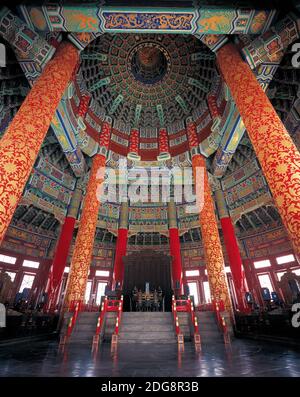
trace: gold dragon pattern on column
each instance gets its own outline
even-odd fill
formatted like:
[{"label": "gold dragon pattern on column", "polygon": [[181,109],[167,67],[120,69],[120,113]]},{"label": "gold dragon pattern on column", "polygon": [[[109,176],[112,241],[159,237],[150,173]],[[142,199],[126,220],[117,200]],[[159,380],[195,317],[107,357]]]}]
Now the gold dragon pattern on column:
[{"label": "gold dragon pattern on column", "polygon": [[75,243],[75,246],[71,263],[64,306],[67,308],[74,301],[83,301],[89,272],[93,251],[94,241],[100,205],[100,198],[103,186],[102,183],[104,180],[104,170],[106,161],[106,157],[101,154],[96,154],[93,160],[82,212],[80,220],[80,224]]},{"label": "gold dragon pattern on column", "polygon": [[[186,131],[192,159],[192,167],[195,185],[201,183],[201,179],[197,171],[203,170],[203,183],[201,187],[203,190],[203,206],[200,211],[199,218],[204,255],[208,278],[212,299],[218,303],[221,299],[224,303],[225,309],[232,313],[232,307],[225,270],[225,266],[221,243],[219,235],[217,222],[206,166],[206,159],[199,153],[196,126],[191,117],[186,120],[187,127]],[[199,187],[195,187],[196,193]]]},{"label": "gold dragon pattern on column", "polygon": [[300,154],[295,145],[268,98],[258,83],[250,68],[243,60],[233,44],[227,44],[217,52],[217,59],[220,70],[232,94],[258,158],[283,222],[287,230],[296,254],[300,259]]},{"label": "gold dragon pattern on column", "polygon": [[203,187],[204,199],[204,205],[199,217],[202,240],[209,284],[211,292],[211,296],[213,300],[218,301],[223,300],[226,310],[231,311],[232,307],[225,269],[224,260],[214,207],[210,186],[206,169],[205,159],[201,154],[197,154],[192,157],[192,164],[194,176],[194,180],[196,180],[196,170],[199,166],[204,169]]},{"label": "gold dragon pattern on column", "polygon": [[15,210],[22,195],[24,188],[40,149],[60,100],[69,82],[78,63],[79,57],[79,51],[70,43],[63,43],[59,47],[53,60],[49,61],[42,73],[27,96],[5,133],[0,142],[0,242],[1,242],[9,225]]}]

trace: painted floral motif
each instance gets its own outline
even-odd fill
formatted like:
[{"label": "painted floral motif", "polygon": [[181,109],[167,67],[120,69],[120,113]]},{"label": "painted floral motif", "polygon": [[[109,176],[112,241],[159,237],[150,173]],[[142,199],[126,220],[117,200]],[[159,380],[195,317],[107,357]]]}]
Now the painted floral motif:
[{"label": "painted floral motif", "polygon": [[168,136],[166,128],[161,128],[159,131],[159,153],[168,153],[169,151],[169,147]]},{"label": "painted floral motif", "polygon": [[242,59],[238,51],[231,43],[219,50],[217,58],[220,69],[234,99],[254,148],[284,224],[288,232],[296,254],[300,257],[300,154],[268,98],[260,86],[250,68]]},{"label": "painted floral motif", "polygon": [[85,117],[88,110],[89,104],[91,99],[91,95],[88,93],[84,93],[81,97],[80,99],[80,103],[79,104],[77,113],[78,115],[79,116],[83,118]]},{"label": "painted floral motif", "polygon": [[235,11],[231,12],[223,13],[220,12],[219,14],[216,12],[204,18],[201,18],[198,23],[199,31],[200,32],[206,32],[211,34],[229,32],[231,29],[231,22],[235,13]]},{"label": "painted floral motif", "polygon": [[111,129],[111,124],[106,121],[105,121],[102,126],[102,128],[99,141],[99,146],[108,149],[110,141]]},{"label": "painted floral motif", "polygon": [[255,16],[253,19],[253,21],[251,27],[251,33],[256,33],[262,30],[264,26],[264,25],[267,21],[267,15],[265,11],[259,11]]},{"label": "painted floral motif", "polygon": [[81,42],[82,44],[87,45],[92,41],[94,40],[95,36],[95,34],[90,32],[81,32],[79,33],[75,33],[77,40]]},{"label": "painted floral motif", "polygon": [[98,216],[100,205],[100,201],[96,198],[102,188],[102,183],[104,180],[104,174],[98,171],[104,169],[106,161],[106,157],[97,153],[93,159],[87,190],[84,201],[84,204],[80,220],[80,224],[75,243],[75,246],[71,263],[65,300],[65,307],[69,307],[72,301],[82,301],[84,297],[88,276],[92,255]]},{"label": "painted floral motif", "polygon": [[213,51],[214,51],[217,46],[219,49],[219,45],[218,45],[221,41],[222,45],[224,41],[227,41],[227,37],[221,34],[204,34],[202,35],[201,36],[201,41],[205,44]]},{"label": "painted floral motif", "polygon": [[84,50],[94,39],[102,34],[100,31],[92,32],[76,32],[72,31],[72,33],[69,33],[68,36],[69,40],[75,44],[80,51]]},{"label": "painted floral motif", "polygon": [[186,130],[189,144],[190,148],[193,148],[198,146],[198,140],[196,126],[194,122],[187,124],[187,128]]},{"label": "painted floral motif", "polygon": [[139,154],[139,130],[137,129],[132,129],[131,132],[130,136],[129,149],[129,153],[134,153]]},{"label": "painted floral motif", "polygon": [[87,32],[91,32],[98,31],[99,29],[99,20],[93,12],[92,10],[90,14],[89,11],[75,13],[73,9],[69,10],[67,9],[68,8],[64,9],[64,17],[66,18],[69,29],[71,31]]},{"label": "painted floral motif", "polygon": [[21,196],[39,151],[57,107],[66,88],[79,57],[77,49],[71,43],[63,43],[59,48],[53,60],[49,61],[42,74],[37,80],[8,128],[0,142],[0,242],[2,240]]}]

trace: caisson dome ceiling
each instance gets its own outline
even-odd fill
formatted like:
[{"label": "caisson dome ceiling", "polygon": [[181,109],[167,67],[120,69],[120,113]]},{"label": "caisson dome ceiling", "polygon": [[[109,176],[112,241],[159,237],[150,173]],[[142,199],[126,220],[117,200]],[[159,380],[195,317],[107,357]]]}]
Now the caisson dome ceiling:
[{"label": "caisson dome ceiling", "polygon": [[82,55],[82,69],[88,90],[99,104],[114,120],[119,120],[133,127],[157,127],[164,126],[187,117],[199,106],[209,92],[216,73],[215,66],[215,55],[199,40],[190,36],[178,35],[151,35],[105,34],[94,40],[85,50]]}]

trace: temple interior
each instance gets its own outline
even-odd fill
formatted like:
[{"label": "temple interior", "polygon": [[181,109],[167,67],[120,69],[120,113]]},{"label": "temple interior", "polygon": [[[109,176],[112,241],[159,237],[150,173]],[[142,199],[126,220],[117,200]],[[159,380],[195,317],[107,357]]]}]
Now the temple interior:
[{"label": "temple interior", "polygon": [[286,1],[284,10],[278,2],[269,3],[170,1],[141,1],[127,7],[118,0],[100,2],[54,1],[43,6],[34,3],[0,7],[0,376],[300,376],[300,256],[300,56],[300,5],[298,1]]}]

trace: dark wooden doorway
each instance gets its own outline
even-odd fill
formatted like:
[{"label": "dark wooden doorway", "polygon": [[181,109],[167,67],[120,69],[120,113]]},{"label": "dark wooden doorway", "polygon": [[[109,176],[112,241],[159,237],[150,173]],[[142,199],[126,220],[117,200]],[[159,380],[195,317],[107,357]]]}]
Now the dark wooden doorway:
[{"label": "dark wooden doorway", "polygon": [[170,269],[171,257],[151,250],[142,250],[139,252],[133,253],[123,258],[124,266],[125,267],[123,288],[124,298],[127,297],[124,301],[124,310],[129,310],[128,298],[135,286],[143,291],[145,290],[145,283],[149,282],[150,286],[150,290],[157,289],[160,285],[165,297],[165,310],[171,310],[171,304],[172,293],[171,286],[171,271]]}]

